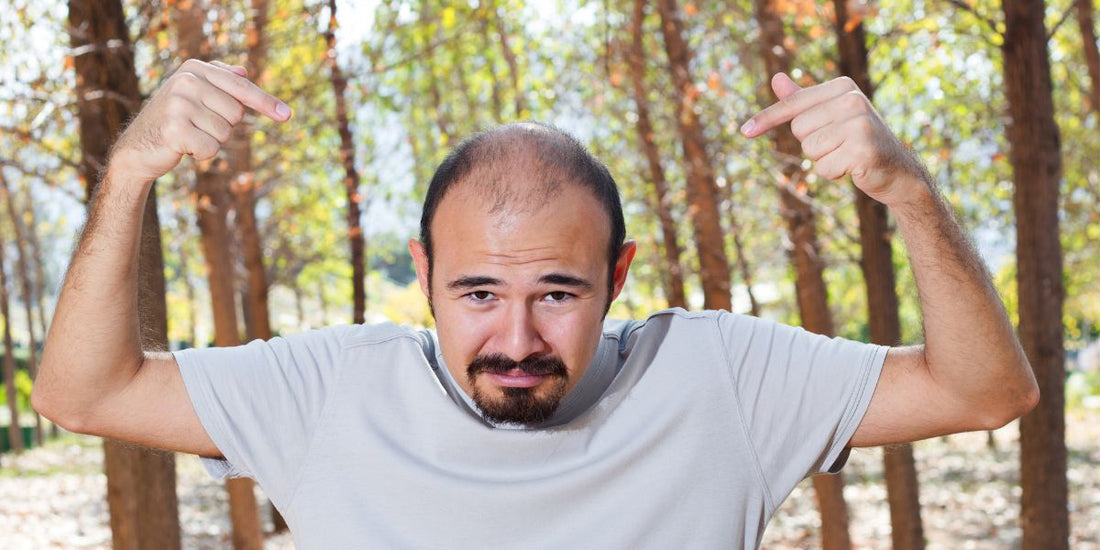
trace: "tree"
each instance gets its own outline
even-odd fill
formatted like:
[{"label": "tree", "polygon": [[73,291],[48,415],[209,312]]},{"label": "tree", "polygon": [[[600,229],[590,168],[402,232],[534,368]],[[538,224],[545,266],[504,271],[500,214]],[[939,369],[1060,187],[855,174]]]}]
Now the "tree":
[{"label": "tree", "polygon": [[650,120],[650,110],[645,79],[645,57],[643,45],[643,25],[645,17],[645,0],[634,0],[631,24],[631,41],[627,55],[633,100],[637,116],[636,130],[649,173],[648,174],[652,188],[652,197],[650,202],[659,222],[667,271],[665,292],[669,307],[688,307],[685,294],[681,260],[681,251],[676,230],[676,223],[672,215],[668,186],[655,138],[655,131]]},{"label": "tree", "polygon": [[366,298],[365,281],[366,274],[365,255],[365,237],[360,223],[361,211],[360,177],[355,162],[355,147],[350,127],[346,98],[347,80],[339,66],[336,44],[337,10],[336,0],[329,0],[328,4],[330,16],[325,35],[328,50],[327,59],[336,102],[336,118],[341,141],[340,158],[345,173],[344,184],[347,201],[348,240],[351,251],[353,298],[353,322],[358,324],[365,321]]},{"label": "tree", "polygon": [[1011,121],[1007,129],[1013,173],[1016,226],[1017,284],[1020,340],[1035,373],[1041,395],[1040,404],[1020,420],[1023,549],[1068,548],[1069,535],[1064,406],[1064,383],[1065,377],[1063,312],[1064,290],[1059,222],[1059,200],[1062,172],[1059,130],[1055,121],[1047,37],[1044,21],[1045,3],[1041,0],[1006,0],[1003,4],[1005,31],[1002,45],[1005,89]]},{"label": "tree", "polygon": [[[246,333],[249,339],[270,339],[272,335],[268,299],[268,284],[263,259],[263,251],[255,217],[256,196],[259,185],[253,170],[253,157],[251,143],[254,128],[247,117],[233,128],[233,134],[225,147],[230,173],[230,188],[234,201],[235,223],[247,277],[247,298],[242,304],[246,312]],[[246,33],[246,55],[245,66],[249,75],[262,88],[265,82],[262,78],[267,45],[265,37],[268,7],[268,0],[252,0]]]},{"label": "tree", "polygon": [[[86,195],[90,207],[111,145],[127,120],[138,111],[141,103],[131,43],[120,0],[103,1],[69,0],[69,30],[72,50],[81,54],[74,57],[81,154],[81,176],[86,183]],[[180,529],[178,520],[174,455],[155,452],[106,440],[103,446],[113,543],[115,549],[162,548],[180,548]],[[164,350],[168,344],[163,265],[155,186],[151,187],[144,210],[139,258],[139,322],[144,347]]]},{"label": "tree", "polygon": [[4,322],[3,335],[3,381],[5,385],[6,396],[10,417],[8,428],[9,438],[13,452],[18,453],[23,452],[23,441],[19,418],[19,410],[16,385],[15,381],[16,369],[12,334],[8,284],[3,252],[6,247],[2,229],[0,231],[0,316]]},{"label": "tree", "polygon": [[[891,240],[892,235],[886,206],[872,199],[853,185],[859,221],[861,259],[860,264],[866,288],[870,342],[888,346],[901,345],[901,329]],[[892,547],[896,550],[923,549],[925,545],[920,513],[919,489],[912,445],[902,444],[884,450],[884,472],[891,518]],[[834,0],[835,16],[835,28],[838,44],[840,73],[852,78],[869,99],[873,98],[873,88],[869,72],[865,32],[860,19],[848,16],[848,0]]]},{"label": "tree", "polygon": [[[270,322],[267,275],[263,260],[263,251],[255,213],[259,183],[253,170],[253,159],[251,143],[253,132],[252,125],[247,117],[234,127],[229,143],[225,144],[229,172],[230,190],[233,198],[237,235],[245,270],[247,291],[242,300],[247,338],[267,340],[273,337]],[[246,34],[246,54],[245,65],[247,72],[261,88],[264,84],[264,63],[267,49],[266,28],[268,13],[268,0],[251,0]],[[288,527],[284,519],[271,502],[268,506],[272,514],[275,532],[285,531]]]},{"label": "tree", "polygon": [[[231,205],[228,175],[228,162],[222,155],[210,161],[195,164],[195,191],[198,198],[196,207],[203,253],[206,262],[215,333],[215,345],[221,347],[237,346],[240,342],[234,287],[234,271],[229,246],[231,235],[226,219]],[[226,481],[233,529],[233,544],[235,549],[262,549],[263,535],[252,479],[234,478]],[[180,56],[205,60],[209,59],[209,46],[204,29],[207,13],[204,2],[197,0],[184,5],[177,5],[172,14],[178,35]]]},{"label": "tree", "polygon": [[[48,324],[45,303],[45,274],[44,261],[38,234],[40,230],[36,221],[35,208],[35,203],[31,194],[33,189],[28,181],[24,186],[23,193],[26,197],[25,209],[26,221],[26,243],[29,250],[28,255],[33,262],[35,272],[32,287],[33,300],[40,331],[44,338],[48,331]],[[56,424],[50,422],[50,437],[58,437],[58,428]]]},{"label": "tree", "polygon": [[[800,161],[802,157],[801,145],[787,124],[773,130],[777,149],[782,158],[781,173],[784,179],[777,186],[791,244],[791,261],[795,270],[795,283],[798,307],[803,327],[810,331],[828,336],[835,336],[835,331],[828,303],[828,293],[823,276],[824,264],[818,239],[813,202]],[[843,476],[837,475],[815,476],[813,482],[821,516],[823,548],[827,550],[851,548],[847,506],[843,494]],[[787,49],[783,24],[775,0],[754,0],[755,15],[760,28],[760,47],[767,76],[790,71],[791,57]]]},{"label": "tree", "polygon": [[[38,343],[33,313],[34,303],[32,296],[33,281],[31,279],[25,243],[23,221],[18,211],[6,178],[0,172],[0,195],[6,198],[7,209],[14,230],[16,255],[17,277],[20,283],[22,301],[24,305],[28,332],[29,354],[27,366],[28,374],[34,379],[37,373],[37,349]],[[34,415],[35,422],[34,431],[36,445],[41,445],[43,441],[43,433],[41,416],[35,410]]]},{"label": "tree", "polygon": [[1090,82],[1089,99],[1092,112],[1100,113],[1100,49],[1097,45],[1097,38],[1094,25],[1094,12],[1092,0],[1076,0],[1076,16],[1082,39],[1082,48],[1085,54],[1086,66]]},{"label": "tree", "polygon": [[700,276],[704,299],[704,308],[731,310],[731,270],[725,248],[725,234],[721,226],[721,216],[718,209],[719,199],[712,161],[708,152],[707,140],[695,109],[695,104],[698,94],[691,76],[691,50],[684,39],[679,9],[675,0],[657,0],[668,63],[668,68],[674,87],[673,97],[677,103],[677,127],[682,145],[687,187],[687,197],[700,265]]}]

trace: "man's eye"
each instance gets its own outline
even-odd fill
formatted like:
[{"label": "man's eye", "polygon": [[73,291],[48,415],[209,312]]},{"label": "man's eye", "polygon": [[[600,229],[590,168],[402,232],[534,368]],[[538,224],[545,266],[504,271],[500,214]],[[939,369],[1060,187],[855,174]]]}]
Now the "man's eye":
[{"label": "man's eye", "polygon": [[471,297],[475,301],[486,301],[492,298],[493,294],[488,291],[480,290],[469,293],[467,296]]},{"label": "man's eye", "polygon": [[567,300],[573,296],[573,295],[567,292],[561,291],[557,291],[546,294],[548,301],[555,302],[561,302]]}]

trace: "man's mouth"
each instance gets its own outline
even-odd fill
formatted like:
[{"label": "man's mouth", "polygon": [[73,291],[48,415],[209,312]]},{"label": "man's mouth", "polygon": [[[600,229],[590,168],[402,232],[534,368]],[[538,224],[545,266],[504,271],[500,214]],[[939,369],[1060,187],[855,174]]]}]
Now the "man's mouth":
[{"label": "man's mouth", "polygon": [[485,356],[479,356],[473,360],[467,370],[467,374],[472,385],[477,375],[486,375],[496,386],[508,388],[534,388],[550,377],[558,377],[564,379],[568,376],[564,363],[559,358],[552,356],[542,356],[528,357],[521,361],[515,361],[501,354],[492,354]]},{"label": "man's mouth", "polygon": [[485,374],[498,385],[504,387],[531,388],[541,384],[543,380],[550,375],[545,375],[531,374],[518,367],[502,373],[490,372],[486,371]]}]

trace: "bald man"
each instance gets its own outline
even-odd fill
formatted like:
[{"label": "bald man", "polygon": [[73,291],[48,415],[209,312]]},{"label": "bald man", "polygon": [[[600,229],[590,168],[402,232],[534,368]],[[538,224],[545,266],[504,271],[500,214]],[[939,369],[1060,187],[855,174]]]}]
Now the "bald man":
[{"label": "bald man", "polygon": [[254,86],[240,67],[188,60],[164,85],[118,140],[63,287],[33,397],[35,409],[71,430],[202,456],[212,475],[255,477],[284,515],[300,548],[702,548],[757,547],[768,519],[798,482],[809,475],[839,471],[851,447],[882,445],[1004,425],[1033,407],[1039,396],[1031,371],[985,270],[916,159],[904,149],[850,79],[840,79],[802,90],[784,74],[771,82],[781,101],[750,118],[741,131],[750,138],[789,122],[819,174],[832,181],[849,175],[859,188],[891,209],[908,248],[920,295],[927,342],[920,346],[891,348],[814,335],[797,328],[723,311],[661,310],[642,320],[607,321],[608,305],[622,290],[637,246],[626,238],[619,193],[608,170],[568,134],[541,124],[511,124],[483,132],[459,144],[437,170],[427,191],[419,239],[409,242],[418,278],[436,320],[435,332],[387,324],[332,327],[243,346],[164,353],[141,350],[137,324],[136,258],[142,208],[151,184],[186,156],[211,159],[248,107],[282,123],[290,118],[288,106]]}]

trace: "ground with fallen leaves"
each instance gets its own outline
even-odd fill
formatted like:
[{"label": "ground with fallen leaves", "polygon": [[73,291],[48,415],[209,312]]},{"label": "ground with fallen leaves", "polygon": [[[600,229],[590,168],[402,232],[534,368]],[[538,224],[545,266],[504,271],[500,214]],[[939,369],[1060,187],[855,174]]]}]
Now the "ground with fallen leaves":
[{"label": "ground with fallen leaves", "polygon": [[[929,549],[1011,549],[1019,546],[1018,427],[1013,424],[994,433],[995,450],[990,448],[986,433],[963,434],[916,443],[915,450],[921,486],[922,517]],[[0,548],[8,550],[55,548],[110,548],[110,541],[100,440],[71,434],[19,456],[0,456]],[[1100,550],[1100,410],[1070,412],[1067,417],[1072,548],[1079,550]],[[195,456],[178,456],[178,491],[184,548],[228,548],[230,529],[224,485],[208,476]],[[856,548],[889,548],[889,517],[882,477],[882,449],[855,450],[844,472],[846,483],[845,495],[850,507],[852,539]],[[814,506],[812,486],[807,480],[793,492],[767,528],[762,546],[768,550],[819,548],[817,511]],[[289,534],[268,536],[265,549],[293,549]],[[270,531],[270,518],[264,518]]]}]

